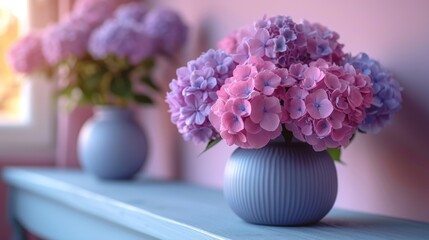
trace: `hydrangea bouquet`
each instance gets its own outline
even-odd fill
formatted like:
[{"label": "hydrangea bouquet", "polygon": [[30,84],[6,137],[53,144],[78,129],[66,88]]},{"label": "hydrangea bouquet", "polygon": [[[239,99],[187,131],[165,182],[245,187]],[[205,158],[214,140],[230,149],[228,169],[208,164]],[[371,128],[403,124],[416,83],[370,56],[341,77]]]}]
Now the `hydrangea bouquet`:
[{"label": "hydrangea bouquet", "polygon": [[222,139],[229,145],[236,145],[242,148],[262,148],[271,140],[283,135],[286,141],[299,141],[309,143],[315,151],[328,150],[335,160],[339,160],[339,148],[348,145],[357,131],[368,132],[377,132],[391,120],[393,114],[399,110],[402,102],[400,86],[390,73],[382,68],[380,64],[363,53],[356,56],[344,53],[338,34],[321,25],[308,22],[295,23],[291,17],[284,16],[264,17],[250,26],[241,28],[219,42],[217,51],[212,49],[177,70],[177,79],[172,80],[166,100],[170,107],[171,119],[185,139],[200,143],[208,143],[206,150]]},{"label": "hydrangea bouquet", "polygon": [[126,106],[132,103],[152,103],[151,93],[160,89],[151,78],[151,74],[157,54],[173,58],[178,49],[186,42],[187,28],[179,17],[174,11],[167,9],[157,9],[149,10],[141,1],[131,0],[82,0],[77,2],[72,13],[57,24],[37,32],[30,33],[15,44],[10,50],[9,59],[12,66],[17,72],[28,74],[38,72],[50,73],[51,77],[58,80],[59,94],[67,96],[72,105],[83,104]]}]

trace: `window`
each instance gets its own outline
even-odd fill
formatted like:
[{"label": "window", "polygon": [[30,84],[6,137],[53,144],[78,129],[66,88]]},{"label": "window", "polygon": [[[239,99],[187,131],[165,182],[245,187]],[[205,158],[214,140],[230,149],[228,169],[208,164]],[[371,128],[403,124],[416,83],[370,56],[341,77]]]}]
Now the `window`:
[{"label": "window", "polygon": [[0,156],[32,155],[38,152],[45,152],[53,150],[53,140],[55,125],[52,102],[52,92],[51,87],[47,82],[42,79],[31,79],[31,76],[20,76],[14,73],[10,68],[7,62],[6,55],[12,43],[31,28],[29,14],[37,1],[27,0],[0,0],[0,110]]},{"label": "window", "polygon": [[[14,7],[9,2],[7,5],[5,0],[1,0],[0,4],[0,55],[3,56],[0,60],[0,124],[4,125],[7,124],[14,124],[25,121],[24,107],[20,106],[23,99],[22,85],[17,80],[14,74],[7,64],[6,55],[8,50],[12,44],[20,36],[20,25],[23,25],[24,21],[18,21],[25,18],[25,14],[16,10],[25,10],[26,6],[21,6],[18,8]],[[15,1],[15,5],[16,7],[16,3],[24,3],[24,1]]]}]

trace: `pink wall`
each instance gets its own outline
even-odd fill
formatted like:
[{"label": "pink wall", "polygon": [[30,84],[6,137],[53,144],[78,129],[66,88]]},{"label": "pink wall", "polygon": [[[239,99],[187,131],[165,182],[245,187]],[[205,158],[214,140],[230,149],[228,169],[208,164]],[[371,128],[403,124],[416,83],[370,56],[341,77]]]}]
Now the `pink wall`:
[{"label": "pink wall", "polygon": [[[147,162],[142,172],[154,178],[174,179],[179,177],[179,167],[181,163],[179,158],[177,157],[180,150],[180,145],[177,144],[180,140],[175,127],[170,122],[170,117],[167,105],[164,99],[164,94],[153,96],[156,104],[152,106],[144,106],[142,107],[136,106],[135,111],[136,115],[140,121],[142,127],[146,133],[149,141],[149,146],[150,148]],[[162,89],[162,92],[166,92],[170,81],[175,75],[175,71],[179,64],[177,60],[169,59],[159,58],[154,72],[153,77]]]},{"label": "pink wall", "polygon": [[75,168],[79,167],[79,163],[77,157],[77,140],[79,132],[84,123],[92,116],[93,112],[91,107],[87,106],[76,108],[72,111],[59,110],[57,122],[57,126],[56,157],[55,161],[57,167]]},{"label": "pink wall", "polygon": [[[424,0],[382,0],[378,1],[368,0],[353,1],[333,0],[328,1],[306,0],[297,1],[279,0],[251,1],[245,0],[221,0],[211,1],[185,0],[167,1],[155,1],[159,5],[167,5],[179,10],[191,27],[191,40],[187,50],[187,59],[193,59],[209,47],[214,47],[219,39],[238,27],[251,23],[262,15],[289,14],[297,21],[304,18],[314,22],[319,22],[340,33],[342,42],[346,43],[345,51],[356,53],[364,51],[380,61],[394,72],[405,89],[405,106],[398,116],[394,119],[394,123],[377,136],[359,135],[351,146],[344,151],[343,159],[347,163],[343,166],[338,165],[339,179],[339,193],[336,205],[338,207],[377,213],[425,221],[429,222],[429,189],[429,158],[428,139],[429,105],[426,97],[429,86],[427,79],[429,75],[429,28],[427,27],[429,2]],[[222,188],[223,170],[226,160],[234,148],[221,145],[198,157],[204,147],[182,142],[182,163],[181,172],[184,179],[198,184]]]}]

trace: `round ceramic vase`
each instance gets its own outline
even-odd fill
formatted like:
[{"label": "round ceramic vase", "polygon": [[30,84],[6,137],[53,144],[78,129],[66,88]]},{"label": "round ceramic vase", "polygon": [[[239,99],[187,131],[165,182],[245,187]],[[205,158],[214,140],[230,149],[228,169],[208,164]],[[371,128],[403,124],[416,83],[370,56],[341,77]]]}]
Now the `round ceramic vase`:
[{"label": "round ceramic vase", "polygon": [[126,108],[112,107],[95,107],[94,116],[86,122],[79,133],[78,144],[78,155],[81,167],[87,172],[103,179],[130,179],[141,169],[146,160],[148,147],[145,135],[142,129],[136,120],[131,110]]},{"label": "round ceramic vase", "polygon": [[224,179],[224,196],[233,211],[241,218],[250,223],[268,225],[277,225],[290,226],[314,224],[321,220],[332,208],[336,198],[338,185],[336,169],[333,160],[327,152],[315,152],[308,144],[300,143],[271,142],[266,146],[260,149],[236,149],[226,164]]}]

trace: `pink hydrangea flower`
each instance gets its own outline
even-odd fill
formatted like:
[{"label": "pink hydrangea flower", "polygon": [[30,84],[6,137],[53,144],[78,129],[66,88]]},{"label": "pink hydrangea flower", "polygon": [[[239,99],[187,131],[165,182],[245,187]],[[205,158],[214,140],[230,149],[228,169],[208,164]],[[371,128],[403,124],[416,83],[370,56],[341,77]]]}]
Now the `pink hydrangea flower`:
[{"label": "pink hydrangea flower", "polygon": [[31,73],[37,70],[41,69],[47,65],[45,57],[42,50],[42,32],[32,32],[18,41],[13,45],[9,51],[8,56],[8,60],[11,66],[15,71],[23,73]]},{"label": "pink hydrangea flower", "polygon": [[233,55],[234,60],[238,63],[243,64],[252,56],[260,57],[266,61],[272,61],[278,67],[287,68],[293,64],[298,63],[308,64],[312,61],[319,59],[323,59],[330,63],[340,64],[345,56],[342,50],[343,45],[338,42],[339,36],[338,34],[319,24],[312,24],[306,21],[300,24],[295,23],[290,17],[284,16],[277,16],[269,18],[265,17],[255,22],[252,28],[247,27],[240,29],[218,43],[218,46]]},{"label": "pink hydrangea flower", "polygon": [[236,145],[243,148],[260,148],[264,146],[271,140],[279,136],[281,132],[281,127],[280,123],[282,116],[282,110],[279,98],[273,96],[275,89],[279,87],[282,79],[272,62],[262,60],[260,57],[251,57],[247,63],[237,66],[232,77],[227,79],[225,83],[217,93],[218,97],[216,103],[212,106],[210,116],[210,121],[228,145]]},{"label": "pink hydrangea flower", "polygon": [[[237,49],[239,44],[243,41],[247,41],[248,38],[254,35],[255,31],[256,30],[252,27],[245,27],[233,32],[228,36],[226,38],[222,39],[218,42],[218,48],[223,50],[229,54],[235,54],[238,52]],[[246,53],[247,55],[247,50]]]},{"label": "pink hydrangea flower", "polygon": [[[278,16],[269,18],[265,17],[255,22],[253,26],[241,28],[220,41],[217,46],[230,54],[237,65],[229,78],[225,79],[224,84],[217,85],[219,89],[211,99],[217,99],[211,107],[209,113],[209,119],[212,126],[213,137],[221,137],[229,145],[236,145],[243,148],[261,148],[271,140],[279,136],[282,130],[291,132],[295,139],[308,143],[317,151],[347,146],[358,128],[371,130],[378,129],[394,110],[398,109],[401,101],[398,84],[381,80],[389,78],[383,73],[368,77],[376,66],[365,58],[347,60],[342,49],[344,45],[338,42],[338,34],[319,24],[312,24],[307,21],[297,24],[288,16]],[[184,100],[170,102],[173,122],[187,122],[181,119],[186,112],[188,122],[202,122],[208,106],[198,100],[188,101],[189,108],[181,112]],[[174,81],[170,86],[175,93],[183,90],[182,85],[196,84],[198,89],[202,86],[212,86],[211,80],[193,82],[189,81]],[[213,91],[207,91],[201,94],[203,100],[212,97]],[[358,71],[348,62],[361,67]],[[190,87],[186,93],[192,93],[194,88]],[[198,74],[202,76],[211,75],[203,72]],[[192,132],[186,128],[182,133]],[[392,96],[396,99],[387,101]],[[373,84],[379,81],[384,83]],[[187,69],[184,74],[189,74]]]},{"label": "pink hydrangea flower", "polygon": [[[351,65],[347,64],[343,67],[330,64],[322,59],[308,65],[302,64],[296,64],[289,67],[289,75],[296,80],[296,85],[286,89],[286,94],[281,94],[280,90],[275,95],[284,102],[284,112],[287,116],[283,117],[286,128],[292,132],[295,138],[308,143],[313,146],[314,150],[321,151],[327,148],[335,148],[348,145],[351,138],[366,116],[365,111],[371,104],[372,99],[371,84],[370,78],[361,73],[357,73]],[[308,85],[307,79],[311,79],[312,84]]]}]

